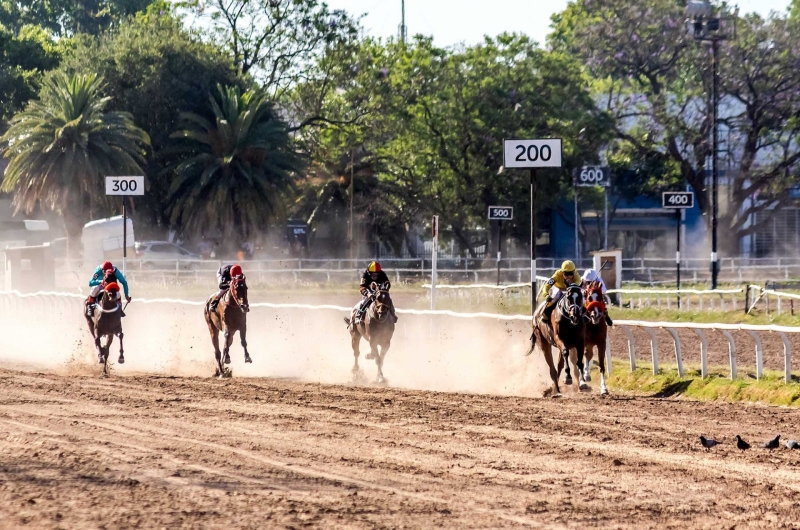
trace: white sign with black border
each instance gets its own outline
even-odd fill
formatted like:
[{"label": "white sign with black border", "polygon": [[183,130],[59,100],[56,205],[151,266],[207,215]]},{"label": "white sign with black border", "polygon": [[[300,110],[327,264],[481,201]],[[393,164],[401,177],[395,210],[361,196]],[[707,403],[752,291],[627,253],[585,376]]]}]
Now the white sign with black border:
[{"label": "white sign with black border", "polygon": [[488,219],[491,220],[507,221],[513,219],[513,207],[503,206],[490,206],[488,212]]},{"label": "white sign with black border", "polygon": [[669,209],[690,209],[694,207],[694,192],[662,192],[662,208]]},{"label": "white sign with black border", "polygon": [[106,195],[111,196],[143,196],[145,193],[145,176],[106,176]]},{"label": "white sign with black border", "polygon": [[606,187],[610,187],[610,171],[608,167],[592,166],[585,166],[576,171],[575,185],[581,187],[590,187],[595,186]]},{"label": "white sign with black border", "polygon": [[504,140],[504,168],[544,168],[553,167],[558,168],[562,167],[562,139],[536,139],[532,140]]}]

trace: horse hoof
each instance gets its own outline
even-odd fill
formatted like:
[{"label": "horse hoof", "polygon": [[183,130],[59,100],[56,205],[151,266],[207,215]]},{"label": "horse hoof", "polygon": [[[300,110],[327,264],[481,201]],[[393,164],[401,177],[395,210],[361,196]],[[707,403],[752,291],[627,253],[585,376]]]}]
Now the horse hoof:
[{"label": "horse hoof", "polygon": [[588,373],[586,373],[584,378],[586,382],[591,382],[592,380],[591,375]]},{"label": "horse hoof", "polygon": [[588,390],[589,388],[589,386],[584,382],[579,385],[579,390],[584,391]]},{"label": "horse hoof", "polygon": [[104,359],[102,355],[100,355],[98,356],[99,362],[99,364],[103,364],[104,363]]},{"label": "horse hoof", "polygon": [[370,353],[365,356],[365,359],[370,360],[372,360],[376,358],[376,356],[371,353]]},{"label": "horse hoof", "polygon": [[245,355],[245,363],[252,363],[252,360],[250,356],[249,355]]},{"label": "horse hoof", "polygon": [[567,376],[569,377],[566,377],[565,382],[566,385],[571,385],[573,384],[573,380],[571,376]]},{"label": "horse hoof", "polygon": [[227,379],[232,377],[232,371],[230,370],[226,370],[219,375],[219,379]]},{"label": "horse hoof", "polygon": [[224,363],[227,364],[231,364],[231,359],[229,354],[226,354],[224,358]]},{"label": "horse hoof", "polygon": [[601,388],[601,395],[609,395],[609,392],[607,388]]},{"label": "horse hoof", "polygon": [[124,356],[120,355],[118,359],[118,364],[123,364],[125,363],[125,359]]},{"label": "horse hoof", "polygon": [[559,392],[552,394],[551,398],[554,399],[558,399],[563,397],[561,393]]}]

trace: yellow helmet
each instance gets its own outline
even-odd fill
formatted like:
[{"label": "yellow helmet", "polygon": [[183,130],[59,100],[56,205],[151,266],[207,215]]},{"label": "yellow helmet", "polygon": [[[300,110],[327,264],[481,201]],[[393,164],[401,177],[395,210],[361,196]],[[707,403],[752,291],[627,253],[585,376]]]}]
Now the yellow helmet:
[{"label": "yellow helmet", "polygon": [[381,267],[379,263],[375,261],[373,261],[368,265],[368,271],[371,273],[381,272]]},{"label": "yellow helmet", "polygon": [[576,268],[575,264],[571,261],[567,260],[563,262],[561,266],[561,270],[565,272],[575,272]]}]

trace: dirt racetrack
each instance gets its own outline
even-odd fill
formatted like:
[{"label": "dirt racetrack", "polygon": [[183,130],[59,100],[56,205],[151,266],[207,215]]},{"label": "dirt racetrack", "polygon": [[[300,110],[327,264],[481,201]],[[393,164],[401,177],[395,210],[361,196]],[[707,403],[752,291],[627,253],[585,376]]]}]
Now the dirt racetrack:
[{"label": "dirt racetrack", "polygon": [[[0,526],[7,528],[559,528],[797,528],[800,523],[800,451],[754,449],[741,455],[730,443],[736,433],[756,443],[778,432],[789,438],[800,436],[800,412],[785,409],[688,402],[642,397],[601,397],[591,394],[556,400],[312,384],[280,379],[213,379],[146,376],[99,378],[1,370],[0,379]],[[695,442],[701,432],[723,438],[726,445],[707,453]]]}]

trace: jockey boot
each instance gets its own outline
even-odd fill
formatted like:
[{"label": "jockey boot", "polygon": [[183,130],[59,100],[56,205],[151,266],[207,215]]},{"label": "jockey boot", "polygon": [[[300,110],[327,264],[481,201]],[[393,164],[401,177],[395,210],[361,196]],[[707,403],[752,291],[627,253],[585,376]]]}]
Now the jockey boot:
[{"label": "jockey boot", "polygon": [[85,302],[86,309],[86,313],[89,317],[93,317],[94,312],[95,302],[94,297],[89,296]]},{"label": "jockey boot", "polygon": [[540,321],[548,323],[550,322],[550,318],[555,307],[552,297],[548,296],[546,299],[546,304],[541,317]]},{"label": "jockey boot", "polygon": [[607,309],[604,313],[605,320],[607,325],[609,326],[613,326],[613,322],[609,315]]}]

